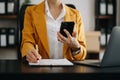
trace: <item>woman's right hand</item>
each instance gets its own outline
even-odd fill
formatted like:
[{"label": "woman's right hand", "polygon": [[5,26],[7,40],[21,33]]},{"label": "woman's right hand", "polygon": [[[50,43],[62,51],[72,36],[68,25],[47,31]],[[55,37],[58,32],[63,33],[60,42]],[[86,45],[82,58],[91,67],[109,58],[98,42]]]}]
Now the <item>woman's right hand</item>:
[{"label": "woman's right hand", "polygon": [[31,50],[27,52],[26,56],[26,60],[29,62],[34,63],[38,62],[41,58],[41,56],[38,52],[37,50],[33,49],[31,49]]}]

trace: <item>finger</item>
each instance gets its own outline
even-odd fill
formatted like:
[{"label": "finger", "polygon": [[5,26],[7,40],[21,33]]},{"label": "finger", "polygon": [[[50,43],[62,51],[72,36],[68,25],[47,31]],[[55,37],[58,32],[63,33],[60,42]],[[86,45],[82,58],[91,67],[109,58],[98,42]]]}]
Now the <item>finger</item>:
[{"label": "finger", "polygon": [[[59,35],[57,37],[58,41],[59,41],[63,43],[63,39],[62,41]],[[58,34],[59,34],[59,33],[58,32]]]},{"label": "finger", "polygon": [[43,59],[41,58],[43,57],[39,54],[37,54],[37,60]]},{"label": "finger", "polygon": [[58,36],[58,41],[63,42],[61,43],[65,43],[65,41],[64,41],[59,37]]},{"label": "finger", "polygon": [[29,62],[36,62],[34,60],[31,56],[27,54],[26,56],[26,60]]},{"label": "finger", "polygon": [[26,59],[29,63],[33,63],[33,61],[31,59],[27,58]]},{"label": "finger", "polygon": [[41,55],[39,54],[37,50],[32,50],[33,55],[35,56],[37,60],[41,59]]},{"label": "finger", "polygon": [[39,61],[42,57],[39,52],[38,45],[36,45],[36,50],[38,58]]},{"label": "finger", "polygon": [[77,34],[78,33],[74,32],[72,33],[72,37],[76,38]]},{"label": "finger", "polygon": [[38,61],[37,60],[37,58],[31,50],[30,53],[28,55],[29,58],[34,62]]},{"label": "finger", "polygon": [[57,37],[58,41],[61,41],[60,37],[58,35]]},{"label": "finger", "polygon": [[60,40],[60,38],[58,34],[60,33],[58,31],[57,33],[57,38],[59,42]]},{"label": "finger", "polygon": [[57,37],[61,37],[59,38],[65,37],[59,32],[57,32]]},{"label": "finger", "polygon": [[68,38],[72,38],[72,37],[69,32],[65,29],[64,30],[64,31],[66,34]]},{"label": "finger", "polygon": [[58,39],[62,42],[66,42],[67,40],[67,38],[62,35],[62,34],[58,32]]},{"label": "finger", "polygon": [[31,50],[27,55],[30,59],[36,60],[36,58],[33,54]]}]

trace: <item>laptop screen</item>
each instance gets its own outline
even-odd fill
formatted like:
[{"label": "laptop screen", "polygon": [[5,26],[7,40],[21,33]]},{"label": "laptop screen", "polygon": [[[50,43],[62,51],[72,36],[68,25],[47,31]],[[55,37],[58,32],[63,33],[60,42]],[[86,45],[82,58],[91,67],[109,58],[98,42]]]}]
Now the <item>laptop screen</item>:
[{"label": "laptop screen", "polygon": [[102,66],[118,66],[119,65],[120,67],[120,27],[114,27],[111,33],[111,35],[107,46],[102,60],[101,63]]}]

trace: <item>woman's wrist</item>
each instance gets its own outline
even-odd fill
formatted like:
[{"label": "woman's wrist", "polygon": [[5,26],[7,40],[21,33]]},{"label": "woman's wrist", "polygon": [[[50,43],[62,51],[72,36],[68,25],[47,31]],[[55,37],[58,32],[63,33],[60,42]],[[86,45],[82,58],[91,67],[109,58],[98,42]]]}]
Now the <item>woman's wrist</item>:
[{"label": "woman's wrist", "polygon": [[81,48],[79,47],[77,48],[71,48],[71,51],[72,55],[76,55],[80,53]]}]

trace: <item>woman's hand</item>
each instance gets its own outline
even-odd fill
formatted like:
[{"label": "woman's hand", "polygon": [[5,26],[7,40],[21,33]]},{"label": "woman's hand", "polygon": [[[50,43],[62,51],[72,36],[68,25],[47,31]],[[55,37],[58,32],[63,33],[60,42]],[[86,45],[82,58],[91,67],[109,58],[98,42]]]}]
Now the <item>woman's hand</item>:
[{"label": "woman's hand", "polygon": [[34,63],[38,62],[39,59],[40,61],[41,57],[37,50],[33,49],[31,49],[31,50],[27,52],[26,56],[26,60],[29,62]]},{"label": "woman's hand", "polygon": [[70,33],[65,29],[64,30],[65,34],[66,32],[67,37],[65,37],[59,32],[57,33],[57,37],[59,41],[65,44],[68,44],[71,49],[78,48],[80,48],[80,45],[78,41],[77,42],[76,34],[77,36],[76,32],[73,32],[71,37]]}]

